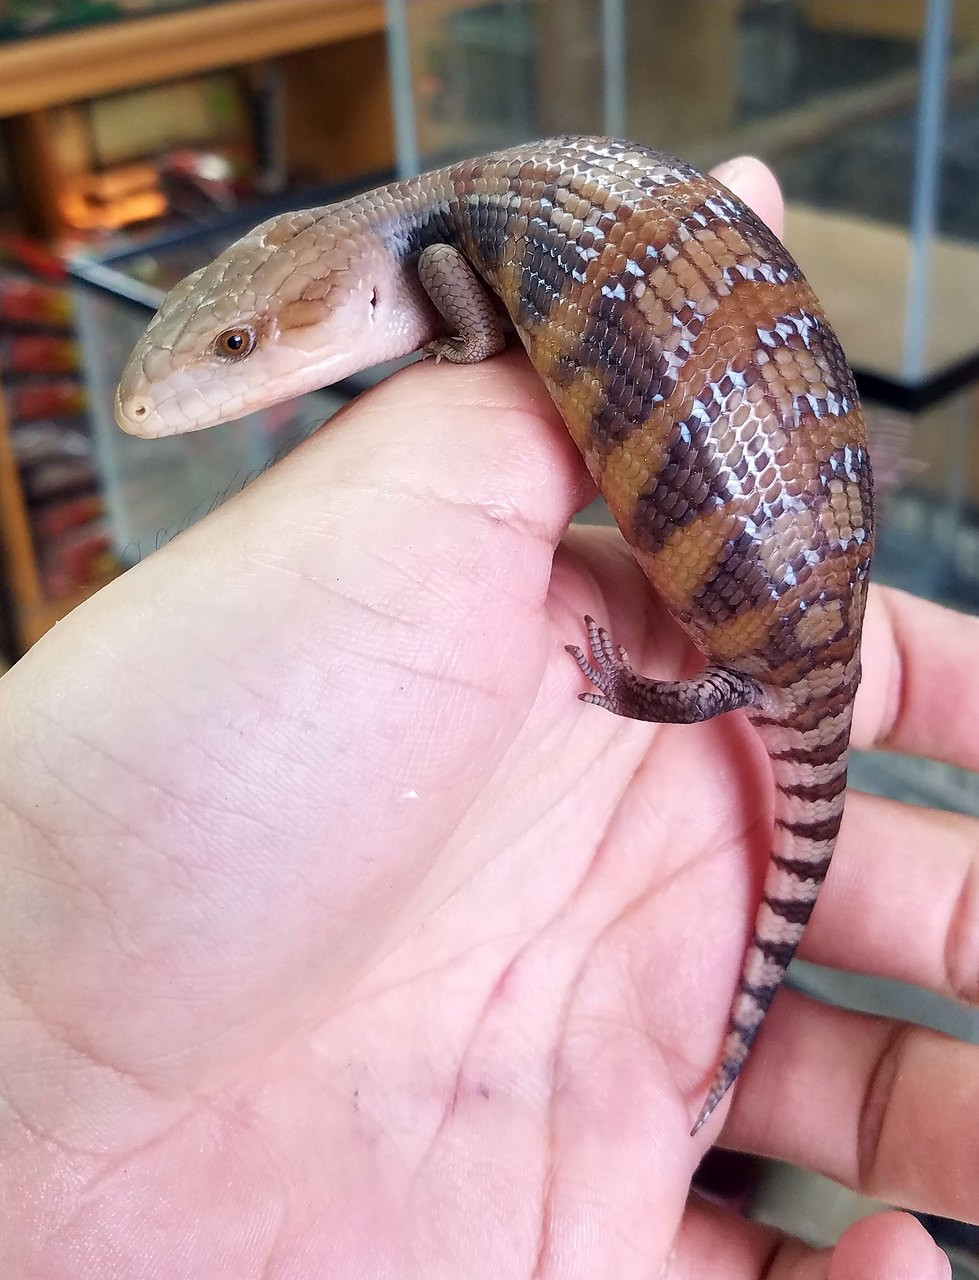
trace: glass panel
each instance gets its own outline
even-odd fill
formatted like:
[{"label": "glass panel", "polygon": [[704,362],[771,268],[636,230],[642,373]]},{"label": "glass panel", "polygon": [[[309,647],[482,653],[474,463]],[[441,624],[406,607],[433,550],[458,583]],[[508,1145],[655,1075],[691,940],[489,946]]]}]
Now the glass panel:
[{"label": "glass panel", "polygon": [[[964,478],[975,472],[974,396],[941,406],[942,397],[962,386],[961,371],[979,359],[979,122],[979,5],[938,0],[684,0],[576,0],[558,5],[542,0],[390,0],[394,45],[405,53],[404,105],[414,122],[409,169],[556,131],[600,131],[619,103],[627,134],[707,166],[738,153],[757,153],[777,171],[787,198],[786,241],[814,285],[857,371],[870,416],[884,442],[909,434],[912,475],[883,530],[880,570],[931,593],[961,600],[967,583],[951,566],[952,535],[928,518],[920,542],[910,547],[896,532],[901,521],[916,523],[908,501],[936,504],[962,537],[969,511],[979,504],[979,490]],[[909,410],[934,404],[923,427],[907,417]],[[888,471],[886,451],[878,445],[879,470]]]},{"label": "glass panel", "polygon": [[[943,0],[691,0],[568,0],[559,5],[542,0],[390,0],[393,48],[402,50],[406,75],[400,115],[414,119],[404,167],[415,168],[554,132],[622,132],[707,166],[738,152],[758,153],[777,170],[790,205],[787,239],[823,299],[857,368],[891,384],[917,385],[978,355],[979,339],[973,301],[979,294],[979,113],[979,5]],[[952,90],[944,135],[942,104],[946,76]],[[930,234],[933,213],[941,236]]]},{"label": "glass panel", "polygon": [[[882,480],[876,577],[979,613],[979,137],[979,6],[972,0],[622,0],[621,4],[532,0],[477,4],[389,0],[404,24],[405,100],[418,119],[408,169],[555,132],[618,131],[708,167],[731,155],[759,154],[778,174],[787,198],[787,242],[816,289],[856,369],[872,432],[875,468]],[[793,980],[819,996],[939,1026],[955,1035],[979,1041],[979,1015],[949,1001],[898,985],[796,964]],[[851,776],[854,786],[917,804],[979,814],[978,775],[906,756],[856,752]],[[587,518],[608,518],[596,503]],[[949,1225],[932,1224],[945,1241]]]},{"label": "glass panel", "polygon": [[602,0],[563,0],[560,5],[504,0],[491,4],[460,0],[388,0],[394,56],[404,58],[408,69],[410,102],[398,105],[414,115],[418,164],[424,169],[454,158],[557,132],[594,132],[602,129],[603,85]]}]

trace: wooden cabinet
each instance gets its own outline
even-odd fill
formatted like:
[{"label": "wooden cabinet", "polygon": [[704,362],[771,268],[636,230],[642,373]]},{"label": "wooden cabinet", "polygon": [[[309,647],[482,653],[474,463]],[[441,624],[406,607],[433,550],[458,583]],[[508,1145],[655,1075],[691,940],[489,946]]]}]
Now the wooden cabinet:
[{"label": "wooden cabinet", "polygon": [[72,31],[0,46],[0,115],[13,115],[199,72],[277,57],[300,50],[341,43],[362,36],[384,33],[384,0],[229,0],[220,3]]}]

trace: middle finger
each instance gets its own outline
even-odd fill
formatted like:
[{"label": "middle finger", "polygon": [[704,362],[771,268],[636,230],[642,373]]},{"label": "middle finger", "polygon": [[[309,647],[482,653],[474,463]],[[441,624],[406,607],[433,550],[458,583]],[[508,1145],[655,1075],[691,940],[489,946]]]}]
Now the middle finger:
[{"label": "middle finger", "polygon": [[831,870],[799,953],[805,958],[826,965],[915,984],[972,1005],[979,1001],[979,818],[916,807],[860,793],[851,793]]},{"label": "middle finger", "polygon": [[969,1222],[979,1222],[979,1131],[971,1121],[979,1106],[979,1049],[924,1028],[827,1006],[793,991],[784,991],[774,1004],[755,1051],[745,1069],[723,1133],[723,1144],[782,1160],[819,1172],[872,1198]]}]

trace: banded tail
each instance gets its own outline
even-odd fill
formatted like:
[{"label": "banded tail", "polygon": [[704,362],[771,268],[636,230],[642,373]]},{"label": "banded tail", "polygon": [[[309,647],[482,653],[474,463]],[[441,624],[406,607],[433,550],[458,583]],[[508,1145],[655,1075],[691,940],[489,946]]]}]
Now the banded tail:
[{"label": "banded tail", "polygon": [[843,813],[847,775],[848,747],[854,695],[859,678],[859,667],[853,677],[782,719],[748,712],[769,753],[775,785],[775,812],[773,846],[753,934],[745,955],[738,990],[733,1002],[728,1033],[713,1082],[691,1134],[698,1132],[737,1077],[798,946],[830,865]]}]

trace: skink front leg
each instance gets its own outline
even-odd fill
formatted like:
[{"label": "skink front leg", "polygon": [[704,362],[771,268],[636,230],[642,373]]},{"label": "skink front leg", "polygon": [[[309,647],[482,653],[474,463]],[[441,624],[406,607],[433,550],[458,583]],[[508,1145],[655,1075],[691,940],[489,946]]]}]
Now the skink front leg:
[{"label": "skink front leg", "polygon": [[505,334],[491,295],[463,255],[453,247],[445,244],[427,246],[418,259],[418,273],[421,284],[444,320],[451,336],[434,340],[425,347],[425,352],[455,363],[465,364],[479,362],[501,352],[506,344]]},{"label": "skink front leg", "polygon": [[755,703],[760,695],[759,687],[748,678],[735,671],[720,666],[709,666],[694,678],[675,682],[650,679],[635,672],[629,663],[625,650],[613,643],[609,634],[590,617],[586,617],[587,634],[594,666],[577,646],[565,646],[582,671],[599,691],[580,694],[581,699],[624,717],[659,723],[693,723],[703,721],[728,711],[740,709]]}]

